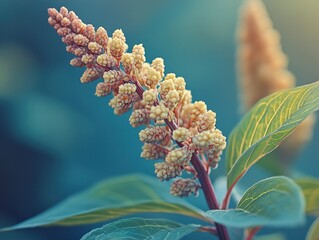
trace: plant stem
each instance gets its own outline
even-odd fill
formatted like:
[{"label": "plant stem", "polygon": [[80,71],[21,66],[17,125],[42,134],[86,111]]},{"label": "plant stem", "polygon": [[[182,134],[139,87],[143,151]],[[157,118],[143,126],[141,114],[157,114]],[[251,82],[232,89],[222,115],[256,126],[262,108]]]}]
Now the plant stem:
[{"label": "plant stem", "polygon": [[[219,209],[219,208],[218,202],[215,196],[213,187],[210,179],[202,163],[196,154],[193,154],[191,161],[192,164],[197,172],[199,181],[200,181],[204,195],[208,206],[210,210]],[[226,227],[215,222],[215,225],[219,236],[221,240],[229,240],[229,236]]]},{"label": "plant stem", "polygon": [[[208,173],[207,173],[203,164],[198,157],[196,153],[193,153],[191,160],[191,162],[195,169],[205,197],[207,204],[210,210],[214,210],[219,209],[219,205],[214,192],[213,186],[209,177]],[[226,227],[215,222],[215,225],[217,230],[218,236],[220,240],[229,240],[229,236]],[[140,84],[138,82],[134,81],[129,81],[132,83],[136,85],[137,89],[136,91],[142,100],[144,90]],[[178,127],[174,120],[165,119],[165,122],[169,128],[173,131],[177,129]],[[182,143],[178,142],[176,143],[181,147],[185,146]]]},{"label": "plant stem", "polygon": [[262,227],[257,227],[250,229],[246,230],[247,236],[246,235],[246,240],[253,240],[253,239],[255,235],[261,228]]},{"label": "plant stem", "polygon": [[207,232],[215,236],[218,236],[216,228],[209,226],[202,226],[198,229],[200,230],[198,231]]}]

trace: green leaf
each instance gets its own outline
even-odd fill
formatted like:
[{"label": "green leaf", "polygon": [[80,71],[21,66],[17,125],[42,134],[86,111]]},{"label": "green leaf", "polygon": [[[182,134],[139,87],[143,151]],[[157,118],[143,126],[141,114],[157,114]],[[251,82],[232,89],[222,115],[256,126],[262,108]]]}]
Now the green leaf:
[{"label": "green leaf", "polygon": [[284,235],[280,234],[267,234],[269,235],[264,235],[255,237],[254,239],[257,240],[284,240],[286,239]]},{"label": "green leaf", "polygon": [[308,116],[319,108],[319,81],[315,83],[275,93],[259,101],[234,129],[229,138],[228,146],[226,154],[226,158],[228,181],[228,188],[232,188],[251,166],[264,156],[278,147],[279,143],[293,131],[295,127],[299,124]]},{"label": "green leaf", "polygon": [[104,240],[122,239],[139,240],[177,240],[195,231],[199,228],[199,225],[182,225],[178,223],[166,220],[158,219],[128,218],[104,225],[103,227],[95,229],[82,237],[81,240],[97,240],[95,239]]},{"label": "green leaf", "polygon": [[214,210],[206,212],[207,215],[217,222],[229,226],[243,228],[262,226],[271,226],[275,227],[296,225],[302,223],[304,220],[304,199],[300,189],[296,183],[287,177],[279,176],[275,177],[272,177],[258,182],[246,191],[235,209],[225,210]]},{"label": "green leaf", "polygon": [[131,214],[137,213],[154,212],[180,214],[208,221],[203,212],[189,204],[182,199],[171,196],[168,192],[167,185],[158,181],[157,179],[141,175],[128,175],[104,181],[81,193],[72,196],[56,206],[32,218],[14,226],[3,230],[12,230],[17,229],[51,225],[59,225],[68,226],[100,222]]},{"label": "green leaf", "polygon": [[318,240],[319,238],[319,218],[317,218],[311,226],[307,234],[306,240]]},{"label": "green leaf", "polygon": [[311,178],[300,178],[295,180],[302,190],[303,193],[306,201],[306,212],[307,214],[319,216],[319,179]]}]

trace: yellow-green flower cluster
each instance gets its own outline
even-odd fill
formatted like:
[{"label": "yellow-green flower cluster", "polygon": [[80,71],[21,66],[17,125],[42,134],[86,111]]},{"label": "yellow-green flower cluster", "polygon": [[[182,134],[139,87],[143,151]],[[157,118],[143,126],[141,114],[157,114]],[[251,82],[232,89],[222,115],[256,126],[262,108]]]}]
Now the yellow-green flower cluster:
[{"label": "yellow-green flower cluster", "polygon": [[142,44],[133,46],[132,52],[126,52],[128,48],[125,36],[121,29],[115,30],[110,39],[105,29],[101,27],[96,30],[92,25],[83,23],[74,13],[63,7],[58,11],[52,8],[48,10],[49,16],[49,24],[55,28],[58,34],[62,36],[62,40],[67,46],[67,51],[73,53],[76,57],[71,60],[71,66],[86,67],[81,79],[82,84],[103,77],[103,81],[97,84],[95,95],[102,97],[112,93],[113,97],[108,104],[114,109],[115,114],[121,115],[131,109],[133,110],[128,120],[133,127],[147,126],[138,134],[143,145],[141,157],[154,160],[163,160],[155,164],[155,173],[161,181],[181,176],[184,170],[194,175],[194,180],[180,179],[172,184],[171,193],[177,196],[188,196],[192,194],[196,195],[199,187],[196,183],[197,174],[192,165],[192,158],[199,153],[208,157],[202,160],[207,171],[218,162],[221,154],[226,145],[225,138],[215,126],[216,122],[216,113],[208,111],[205,103],[201,101],[192,103],[192,96],[190,91],[186,89],[185,78],[176,76],[173,72],[165,75],[165,65],[162,58],[156,58],[150,63],[146,62],[145,50]]}]

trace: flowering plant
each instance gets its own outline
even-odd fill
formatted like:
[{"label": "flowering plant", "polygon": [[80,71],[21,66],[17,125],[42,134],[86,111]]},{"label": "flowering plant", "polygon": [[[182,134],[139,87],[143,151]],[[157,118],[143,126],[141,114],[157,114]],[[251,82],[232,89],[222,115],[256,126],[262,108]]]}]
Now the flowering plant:
[{"label": "flowering plant", "polygon": [[[233,190],[240,180],[253,165],[277,148],[286,137],[291,138],[294,134],[289,135],[297,126],[311,129],[314,122],[313,112],[319,108],[319,82],[299,87],[293,89],[293,76],[284,70],[285,64],[283,55],[278,48],[279,43],[273,40],[277,33],[272,29],[260,1],[248,1],[243,13],[243,23],[239,32],[243,47],[239,52],[243,97],[246,113],[242,120],[234,129],[229,138],[226,153],[227,184],[225,184],[226,194],[221,202],[217,199],[210,175],[218,166],[223,151],[226,147],[226,138],[216,126],[216,113],[207,109],[206,103],[199,101],[193,102],[191,92],[187,90],[185,79],[172,73],[165,74],[163,58],[156,58],[150,63],[146,62],[143,44],[135,45],[129,54],[124,33],[119,29],[115,30],[110,38],[104,28],[100,27],[96,30],[92,25],[84,23],[74,12],[62,7],[59,11],[53,8],[48,9],[49,23],[57,32],[67,46],[66,50],[76,56],[69,62],[72,66],[85,68],[80,82],[86,83],[103,78],[96,86],[95,96],[102,97],[112,95],[109,105],[113,108],[115,114],[120,115],[132,110],[129,120],[132,127],[145,127],[139,133],[139,138],[143,144],[141,156],[148,160],[159,160],[154,164],[156,177],[161,181],[173,180],[169,192],[162,183],[146,176],[132,175],[105,181],[85,192],[81,193],[40,215],[7,229],[8,230],[40,226],[59,225],[67,226],[100,222],[135,213],[161,212],[185,215],[200,220],[200,224],[184,224],[162,219],[128,218],[109,223],[86,234],[81,239],[179,239],[195,231],[207,232],[222,240],[241,239],[243,234],[239,231],[236,237],[233,228],[245,229],[245,239],[250,240],[262,226],[293,226],[304,222],[305,212],[313,214],[319,208],[319,196],[308,193],[318,187],[318,180],[306,178],[293,180],[285,176],[275,176],[259,181],[245,191],[234,207],[229,207]],[[197,208],[179,198],[199,195],[200,190],[204,194],[209,211],[204,211]],[[309,234],[309,239],[316,236],[316,224]],[[289,141],[301,147],[309,137],[304,141]],[[301,138],[297,133],[295,139]]]}]

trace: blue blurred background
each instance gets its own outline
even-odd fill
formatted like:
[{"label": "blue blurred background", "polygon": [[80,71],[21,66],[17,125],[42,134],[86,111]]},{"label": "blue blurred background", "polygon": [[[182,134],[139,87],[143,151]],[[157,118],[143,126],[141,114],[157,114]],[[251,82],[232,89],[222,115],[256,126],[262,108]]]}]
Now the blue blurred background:
[{"label": "blue blurred background", "polygon": [[[128,122],[129,115],[115,116],[108,106],[108,99],[94,97],[95,83],[83,85],[79,80],[83,70],[70,67],[69,62],[72,56],[65,52],[65,48],[59,37],[47,23],[47,7],[59,8],[63,5],[74,11],[87,23],[92,23],[95,27],[104,26],[110,33],[117,28],[122,28],[126,36],[129,46],[140,43],[144,44],[148,62],[157,57],[164,57],[167,72],[174,72],[186,79],[188,89],[192,90],[194,100],[202,100],[217,113],[217,125],[227,137],[239,119],[235,65],[236,44],[234,39],[238,17],[238,9],[242,2],[238,0],[163,1],[121,0],[70,1],[0,0],[0,7],[0,164],[0,227],[11,225],[33,216],[55,204],[71,194],[83,189],[100,180],[118,175],[136,172],[153,175],[153,165],[139,157],[141,145],[138,139],[138,129],[132,129]],[[290,59],[289,69],[296,75],[298,85],[309,83],[319,79],[319,28],[318,1],[280,0],[266,0],[265,4],[274,23],[275,28],[281,32],[283,49]],[[0,233],[0,240],[22,239],[29,240],[78,239],[94,226],[71,228],[56,228],[24,230],[11,233]],[[319,141],[318,126],[316,126],[314,139],[300,156],[295,168],[315,176],[319,173]],[[308,226],[290,229],[270,229],[273,231],[287,233],[295,239],[304,239]],[[200,197],[190,201],[201,208],[206,209],[205,201]],[[213,174],[214,179],[225,172],[222,164]],[[201,239],[205,239],[206,235],[200,234]]]}]

